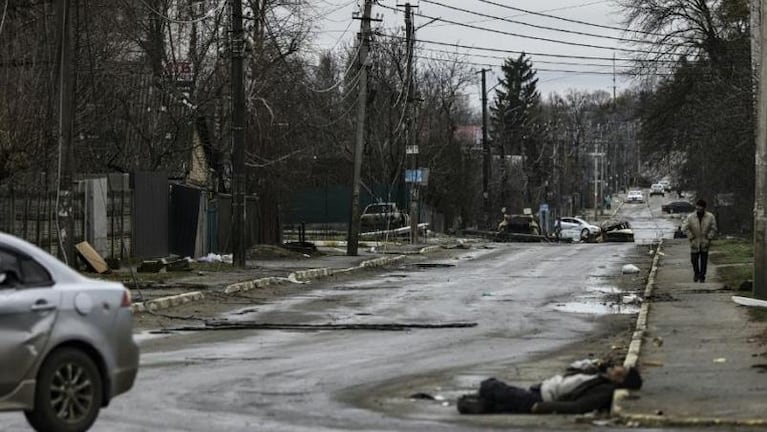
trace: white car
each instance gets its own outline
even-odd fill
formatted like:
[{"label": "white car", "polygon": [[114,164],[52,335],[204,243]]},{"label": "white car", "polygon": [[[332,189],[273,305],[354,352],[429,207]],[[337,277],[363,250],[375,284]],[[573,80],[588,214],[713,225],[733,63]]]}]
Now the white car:
[{"label": "white car", "polygon": [[665,189],[664,185],[660,183],[655,183],[657,184],[652,184],[650,188],[650,196],[657,195],[665,196]]},{"label": "white car", "polygon": [[594,238],[601,233],[601,228],[588,222],[583,219],[576,217],[562,217],[559,221],[559,234],[560,238],[575,240],[587,240],[590,238]]},{"label": "white car", "polygon": [[644,203],[645,201],[644,195],[642,191],[640,190],[630,190],[627,195],[626,200],[627,203]]}]

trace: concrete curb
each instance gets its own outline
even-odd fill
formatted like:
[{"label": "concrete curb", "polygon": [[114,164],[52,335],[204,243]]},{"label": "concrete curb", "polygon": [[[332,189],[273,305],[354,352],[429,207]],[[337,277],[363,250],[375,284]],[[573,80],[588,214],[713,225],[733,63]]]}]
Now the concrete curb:
[{"label": "concrete curb", "polygon": [[[361,262],[359,266],[342,269],[320,268],[304,270],[290,273],[287,277],[268,277],[235,283],[225,286],[222,293],[229,295],[240,292],[245,292],[255,289],[287,282],[298,283],[305,283],[311,280],[331,276],[337,273],[343,273],[384,266],[400,262],[405,259],[405,254],[396,256],[389,256],[372,259]],[[164,297],[140,303],[136,303],[131,306],[132,313],[153,312],[204,299],[203,292],[195,291],[172,296]]]},{"label": "concrete curb", "polygon": [[[662,254],[661,250],[663,241],[661,240],[656,249],[644,293],[644,300],[639,312],[635,328],[624,363],[624,367],[633,367],[637,365],[645,332],[647,328],[647,323],[650,307],[650,303],[647,299],[651,298],[655,284],[655,280],[658,269],[658,263]],[[625,389],[619,389],[614,392],[611,413],[625,419],[620,402],[629,396],[629,391]]]},{"label": "concrete curb", "polygon": [[136,303],[131,305],[131,309],[133,313],[146,312],[153,312],[164,309],[204,299],[204,294],[198,290],[193,292],[188,292],[173,296],[169,296],[155,299],[144,302]]},{"label": "concrete curb", "polygon": [[431,246],[427,246],[422,248],[417,252],[420,254],[428,254],[444,248],[440,245],[435,245]]}]

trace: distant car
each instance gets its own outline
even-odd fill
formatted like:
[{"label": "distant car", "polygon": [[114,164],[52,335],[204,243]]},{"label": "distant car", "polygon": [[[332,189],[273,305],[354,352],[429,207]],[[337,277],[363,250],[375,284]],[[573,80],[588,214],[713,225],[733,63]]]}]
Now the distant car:
[{"label": "distant car", "polygon": [[666,192],[671,191],[671,185],[669,180],[664,179],[662,180],[661,180],[657,183],[661,184]]},{"label": "distant car", "polygon": [[665,196],[665,192],[666,190],[663,184],[659,183],[655,183],[657,184],[652,184],[650,188],[650,196],[658,195]]},{"label": "distant car", "polygon": [[596,238],[601,232],[601,228],[588,222],[581,218],[575,217],[562,217],[559,221],[559,226],[558,226],[560,238],[564,238],[574,240],[580,240],[585,241],[589,239]]},{"label": "distant car", "polygon": [[662,205],[661,208],[662,212],[671,214],[678,213],[690,213],[695,210],[695,206],[691,203],[686,201],[675,201]]},{"label": "distant car", "polygon": [[86,278],[43,250],[23,240],[0,232],[0,326],[2,337],[0,358],[0,411],[23,411],[29,423],[38,431],[86,431],[94,422],[100,410],[114,397],[129,390],[133,385],[139,365],[139,350],[133,338],[133,323],[130,293],[121,283]]},{"label": "distant car", "polygon": [[377,203],[366,206],[360,218],[360,222],[362,230],[389,230],[409,225],[409,215],[398,208],[396,203],[390,202],[385,203]]},{"label": "distant car", "polygon": [[630,190],[627,195],[626,200],[626,202],[631,203],[644,203],[645,201],[643,192],[640,190]]}]

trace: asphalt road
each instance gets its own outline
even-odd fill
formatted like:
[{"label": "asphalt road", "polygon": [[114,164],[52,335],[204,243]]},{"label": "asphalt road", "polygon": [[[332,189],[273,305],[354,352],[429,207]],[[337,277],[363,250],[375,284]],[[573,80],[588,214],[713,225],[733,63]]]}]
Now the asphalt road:
[{"label": "asphalt road", "polygon": [[[303,295],[286,298],[271,304],[254,305],[224,317],[232,320],[288,324],[353,326],[407,324],[441,326],[445,328],[397,330],[250,330],[194,332],[142,341],[142,365],[134,390],[114,400],[101,414],[93,431],[336,431],[471,430],[474,426],[461,422],[454,408],[437,401],[424,413],[401,412],[403,406],[418,404],[409,399],[412,383],[424,382],[422,390],[448,402],[475,385],[483,377],[585,338],[596,329],[595,315],[636,312],[635,306],[605,303],[605,296],[620,296],[627,277],[620,274],[621,267],[637,257],[635,244],[493,244],[490,249],[469,250],[428,267],[403,267],[372,278],[336,284],[330,281],[310,285]],[[651,241],[659,236],[671,236],[675,222],[652,217],[661,202],[654,199],[647,205],[624,206],[619,216],[632,220],[639,241]],[[19,413],[0,414],[0,429],[10,432],[30,430]],[[476,323],[474,327],[451,328],[451,324]]]}]

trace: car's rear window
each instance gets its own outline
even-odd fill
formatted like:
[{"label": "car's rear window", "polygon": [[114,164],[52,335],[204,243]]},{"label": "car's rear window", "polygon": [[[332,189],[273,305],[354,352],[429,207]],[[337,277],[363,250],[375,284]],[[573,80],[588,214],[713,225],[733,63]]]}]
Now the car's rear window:
[{"label": "car's rear window", "polygon": [[393,212],[393,210],[391,206],[385,205],[370,205],[365,212],[366,213],[384,213]]}]

